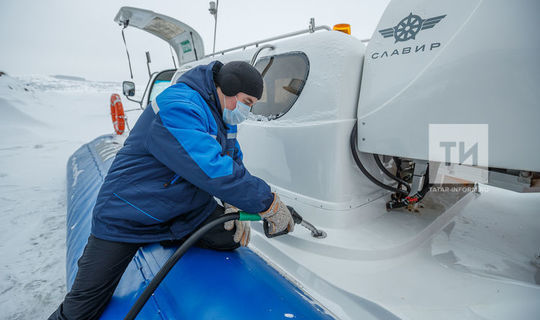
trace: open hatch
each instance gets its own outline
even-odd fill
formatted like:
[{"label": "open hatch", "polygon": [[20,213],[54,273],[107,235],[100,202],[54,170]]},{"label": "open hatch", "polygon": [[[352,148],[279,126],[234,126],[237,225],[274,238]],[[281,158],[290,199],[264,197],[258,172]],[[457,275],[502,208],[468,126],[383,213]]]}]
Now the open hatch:
[{"label": "open hatch", "polygon": [[166,41],[175,50],[179,65],[200,59],[205,56],[203,40],[197,31],[186,24],[167,16],[148,10],[131,7],[122,7],[113,20],[124,27],[135,27],[150,33]]}]

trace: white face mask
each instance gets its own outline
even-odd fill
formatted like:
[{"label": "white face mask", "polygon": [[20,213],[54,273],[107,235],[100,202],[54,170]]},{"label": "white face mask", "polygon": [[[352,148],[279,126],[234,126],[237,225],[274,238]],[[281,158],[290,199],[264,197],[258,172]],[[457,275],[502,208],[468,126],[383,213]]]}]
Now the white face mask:
[{"label": "white face mask", "polygon": [[248,118],[250,111],[250,107],[243,103],[237,100],[235,109],[231,110],[224,107],[223,112],[223,119],[225,123],[232,125],[236,125],[242,122]]}]

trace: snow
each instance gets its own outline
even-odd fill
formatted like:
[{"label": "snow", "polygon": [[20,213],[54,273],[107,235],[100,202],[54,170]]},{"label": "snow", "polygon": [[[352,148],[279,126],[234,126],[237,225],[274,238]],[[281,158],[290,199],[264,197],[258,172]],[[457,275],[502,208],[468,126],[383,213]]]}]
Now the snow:
[{"label": "snow", "polygon": [[[74,77],[54,77],[34,75],[19,77],[0,76],[0,217],[2,221],[0,227],[0,319],[44,319],[58,306],[66,292],[65,279],[66,191],[66,163],[70,155],[83,144],[99,135],[113,132],[109,111],[109,99],[112,92],[121,93],[121,84],[112,82],[93,82]],[[127,115],[134,118],[140,113],[136,111]],[[133,109],[134,105],[126,105],[126,109]]]}]

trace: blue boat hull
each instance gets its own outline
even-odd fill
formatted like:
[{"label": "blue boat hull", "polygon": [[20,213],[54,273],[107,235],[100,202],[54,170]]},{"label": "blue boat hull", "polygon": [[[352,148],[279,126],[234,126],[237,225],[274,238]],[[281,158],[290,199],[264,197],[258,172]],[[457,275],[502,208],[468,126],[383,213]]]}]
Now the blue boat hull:
[{"label": "blue boat hull", "polygon": [[[334,319],[324,309],[249,249],[242,248],[232,252],[220,252],[192,247],[167,276],[139,314],[138,319],[313,319]],[[99,189],[117,151],[122,145],[111,135],[104,135],[83,146],[72,155],[67,164],[67,196],[68,200],[67,221],[67,286],[69,290],[77,273],[77,261],[82,253],[91,229],[91,215]],[[151,244],[140,248],[133,260],[128,266],[110,302],[101,319],[119,319],[123,318],[137,298],[165,262],[175,251],[177,247],[165,248],[158,244]]]}]

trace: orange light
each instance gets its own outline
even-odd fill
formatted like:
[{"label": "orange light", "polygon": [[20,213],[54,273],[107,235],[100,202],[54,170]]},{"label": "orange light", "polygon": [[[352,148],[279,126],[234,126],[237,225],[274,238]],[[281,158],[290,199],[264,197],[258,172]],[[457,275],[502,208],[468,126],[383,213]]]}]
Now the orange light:
[{"label": "orange light", "polygon": [[350,35],[351,33],[351,26],[348,24],[336,24],[335,26],[334,24],[333,30],[342,32]]}]

